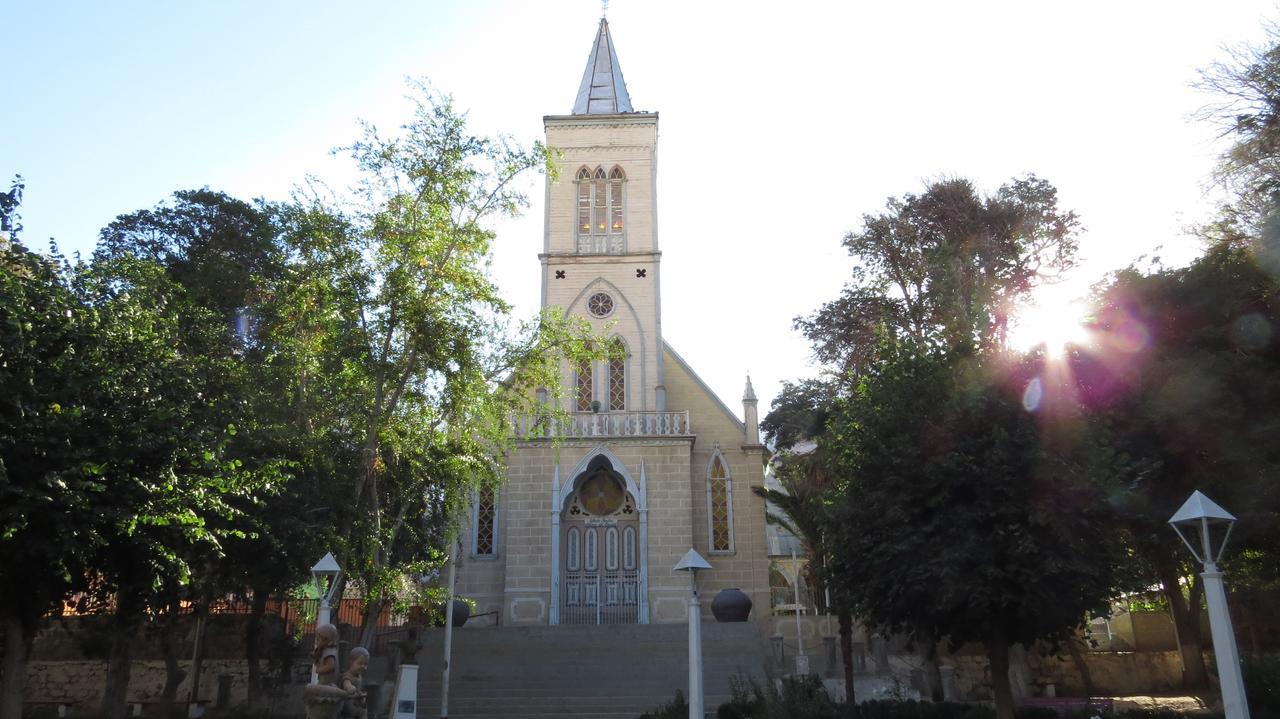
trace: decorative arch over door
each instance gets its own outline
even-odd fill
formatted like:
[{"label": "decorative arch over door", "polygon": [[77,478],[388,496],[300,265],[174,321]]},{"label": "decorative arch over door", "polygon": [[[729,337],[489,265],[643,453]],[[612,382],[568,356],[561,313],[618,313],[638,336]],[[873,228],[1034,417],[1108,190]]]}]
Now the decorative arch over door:
[{"label": "decorative arch over door", "polygon": [[631,476],[626,466],[604,445],[589,452],[576,466],[565,485],[561,488],[558,465],[553,483],[552,522],[552,607],[549,618],[552,624],[627,624],[648,622],[647,575],[647,509],[645,505],[644,470],[642,465],[638,484]]}]

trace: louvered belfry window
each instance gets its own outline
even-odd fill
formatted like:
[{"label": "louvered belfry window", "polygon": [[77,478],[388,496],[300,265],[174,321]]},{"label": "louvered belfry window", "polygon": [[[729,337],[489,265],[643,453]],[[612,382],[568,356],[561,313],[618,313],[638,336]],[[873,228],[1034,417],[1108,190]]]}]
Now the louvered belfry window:
[{"label": "louvered belfry window", "polygon": [[720,457],[716,456],[712,462],[709,475],[709,506],[711,551],[726,552],[732,551],[732,536],[729,481],[725,467]]},{"label": "louvered belfry window", "polygon": [[626,174],[616,165],[607,174],[602,166],[593,171],[583,166],[576,175],[577,251],[584,254],[622,253],[624,248],[625,215],[624,198]]},{"label": "louvered belfry window", "polygon": [[623,231],[623,206],[622,202],[623,184],[625,177],[620,167],[614,167],[610,174],[609,194],[610,216],[610,233],[619,234]]},{"label": "louvered belfry window", "polygon": [[483,487],[477,493],[475,541],[475,556],[494,556],[496,552],[496,496],[493,488]]},{"label": "louvered belfry window", "polygon": [[578,191],[578,234],[583,235],[591,235],[591,192],[590,173],[586,168],[582,168],[577,175]]}]

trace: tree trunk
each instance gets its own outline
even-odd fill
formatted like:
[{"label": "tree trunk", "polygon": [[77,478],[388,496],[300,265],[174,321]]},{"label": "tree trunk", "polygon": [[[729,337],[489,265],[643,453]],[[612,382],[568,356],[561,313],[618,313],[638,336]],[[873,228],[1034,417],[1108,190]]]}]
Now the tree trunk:
[{"label": "tree trunk", "polygon": [[996,638],[987,642],[986,646],[990,667],[992,686],[996,707],[996,719],[1014,719],[1015,710],[1009,675],[1009,645],[1001,638]]},{"label": "tree trunk", "polygon": [[116,592],[116,612],[112,624],[105,688],[100,713],[107,719],[124,719],[129,713],[126,701],[131,669],[131,654],[132,644],[139,617],[133,601],[128,598],[124,592]]},{"label": "tree trunk", "polygon": [[15,609],[10,609],[5,616],[3,629],[5,639],[3,665],[3,674],[0,678],[0,716],[20,719],[22,712],[27,653],[29,642],[27,627]]},{"label": "tree trunk", "polygon": [[943,700],[942,682],[937,650],[938,644],[935,640],[922,647],[922,656],[927,687],[932,701],[938,702]]},{"label": "tree trunk", "polygon": [[[1175,627],[1179,649],[1184,670],[1183,677],[1184,688],[1188,690],[1204,690],[1209,688],[1208,673],[1204,662],[1199,617],[1199,601],[1194,606],[1194,612],[1183,595],[1177,572],[1170,567],[1160,569],[1160,578],[1162,585],[1162,591],[1169,604]],[[1192,591],[1193,599],[1197,599],[1201,595],[1195,591],[1196,587],[1193,582]]]},{"label": "tree trunk", "polygon": [[854,672],[852,648],[852,620],[851,613],[846,609],[841,608],[838,612],[838,630],[846,693],[846,708],[848,716],[852,718],[856,716],[856,706],[854,684]]},{"label": "tree trunk", "polygon": [[200,693],[200,681],[205,650],[204,639],[207,627],[208,611],[208,602],[202,600],[197,603],[194,615],[195,623],[191,664],[188,703],[194,703],[199,701]]},{"label": "tree trunk", "polygon": [[358,646],[369,648],[376,637],[378,619],[385,605],[385,600],[381,594],[374,600],[366,603],[363,619],[363,625]]},{"label": "tree trunk", "polygon": [[1081,645],[1080,640],[1074,636],[1067,639],[1066,644],[1069,653],[1075,667],[1080,676],[1084,691],[1087,696],[1094,696],[1095,690],[1089,668],[1081,650]]},{"label": "tree trunk", "polygon": [[177,627],[179,619],[179,603],[175,601],[167,609],[165,615],[160,620],[160,646],[165,668],[165,679],[160,698],[160,714],[165,717],[175,717],[175,702],[178,688],[186,675],[179,663]]},{"label": "tree trunk", "polygon": [[261,672],[260,668],[261,650],[262,624],[268,597],[268,591],[260,588],[254,588],[251,612],[246,629],[246,642],[245,653],[247,664],[247,702],[250,713],[257,709],[261,701]]}]

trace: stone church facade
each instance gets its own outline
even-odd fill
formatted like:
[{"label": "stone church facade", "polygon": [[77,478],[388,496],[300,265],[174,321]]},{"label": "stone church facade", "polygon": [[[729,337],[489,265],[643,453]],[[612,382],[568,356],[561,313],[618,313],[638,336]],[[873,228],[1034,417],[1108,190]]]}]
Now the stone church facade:
[{"label": "stone church facade", "polygon": [[544,117],[546,143],[561,152],[559,179],[546,181],[544,247],[539,255],[543,304],[583,317],[620,347],[619,358],[564,367],[564,395],[571,420],[558,430],[559,441],[533,436],[529,422],[516,421],[517,445],[508,458],[508,480],[500,490],[476,495],[465,534],[456,591],[476,601],[478,612],[496,612],[502,625],[683,623],[687,619],[688,577],[671,569],[692,546],[713,566],[697,578],[706,612],[718,590],[735,586],[752,597],[752,621],[768,622],[770,602],[764,504],[749,488],[762,483],[764,449],[759,440],[756,400],[748,378],[740,421],[662,337],[657,201],[658,113],[633,110],[605,19],[601,20],[572,113]]}]

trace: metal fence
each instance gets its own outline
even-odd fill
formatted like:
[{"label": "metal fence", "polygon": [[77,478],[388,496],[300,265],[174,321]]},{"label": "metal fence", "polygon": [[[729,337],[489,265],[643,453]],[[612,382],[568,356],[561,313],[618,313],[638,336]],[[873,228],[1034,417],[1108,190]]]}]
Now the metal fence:
[{"label": "metal fence", "polygon": [[560,624],[634,624],[638,622],[639,590],[638,572],[632,571],[615,571],[611,572],[571,572],[566,575],[561,599]]}]

